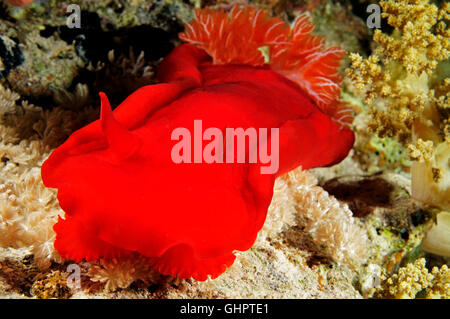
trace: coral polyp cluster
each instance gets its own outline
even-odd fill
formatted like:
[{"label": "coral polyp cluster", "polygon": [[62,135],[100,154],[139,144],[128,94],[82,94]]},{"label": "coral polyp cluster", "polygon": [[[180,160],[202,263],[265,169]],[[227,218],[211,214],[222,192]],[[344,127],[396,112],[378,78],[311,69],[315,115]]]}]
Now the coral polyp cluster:
[{"label": "coral polyp cluster", "polygon": [[366,260],[369,253],[368,249],[369,245],[368,238],[366,232],[358,220],[354,218],[352,213],[346,204],[340,203],[337,199],[330,195],[321,187],[317,185],[318,181],[311,173],[297,169],[288,174],[287,179],[291,185],[296,185],[294,193],[294,197],[298,203],[297,209],[299,213],[306,218],[305,229],[312,237],[317,244],[325,248],[325,252],[338,262],[350,264],[357,263],[362,263]]},{"label": "coral polyp cluster", "polygon": [[78,114],[60,109],[52,111],[42,109],[26,102],[19,103],[20,96],[16,93],[0,85],[0,168],[2,172],[0,176],[0,247],[10,247],[15,248],[30,247],[35,257],[35,261],[43,268],[48,268],[52,260],[60,260],[53,246],[55,235],[52,228],[57,219],[58,214],[63,213],[57,202],[55,191],[47,188],[43,185],[39,168],[51,149],[67,136],[76,122],[76,118],[89,118],[89,111]]}]

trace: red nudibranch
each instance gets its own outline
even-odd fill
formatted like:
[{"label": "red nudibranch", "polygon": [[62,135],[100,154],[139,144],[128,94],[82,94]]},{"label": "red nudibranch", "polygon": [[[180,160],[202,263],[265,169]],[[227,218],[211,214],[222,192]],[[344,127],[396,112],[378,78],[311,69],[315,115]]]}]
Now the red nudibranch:
[{"label": "red nudibranch", "polygon": [[[341,76],[336,71],[345,52],[336,46],[324,50],[322,38],[312,35],[313,26],[306,15],[299,16],[291,28],[280,18],[272,18],[262,11],[249,6],[241,8],[235,7],[229,12],[206,9],[196,11],[196,17],[179,37],[187,43],[176,47],[161,63],[157,73],[161,83],[139,88],[112,112],[105,94],[101,93],[101,114],[100,119],[73,133],[68,140],[54,151],[42,166],[42,177],[46,187],[58,188],[58,201],[67,215],[53,226],[56,233],[55,247],[62,257],[76,261],[125,257],[135,251],[148,257],[150,263],[162,274],[204,280],[217,277],[233,264],[236,250],[246,251],[254,244],[258,231],[262,228],[273,193],[274,182],[277,177],[301,165],[305,169],[338,163],[347,155],[354,142],[353,132],[346,126],[351,120],[351,110],[339,102]],[[174,163],[170,152],[176,142],[170,139],[173,129],[181,127],[192,129],[194,121],[201,119],[204,127],[227,128],[279,128],[279,171],[273,174],[260,174],[261,163]]]}]

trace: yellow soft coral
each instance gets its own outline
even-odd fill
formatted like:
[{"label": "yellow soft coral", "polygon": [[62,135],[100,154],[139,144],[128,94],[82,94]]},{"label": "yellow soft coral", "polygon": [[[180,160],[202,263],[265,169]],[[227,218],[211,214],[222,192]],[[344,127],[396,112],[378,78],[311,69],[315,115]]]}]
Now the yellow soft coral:
[{"label": "yellow soft coral", "polygon": [[412,263],[407,264],[406,266],[399,269],[397,274],[393,274],[390,278],[383,273],[381,285],[377,289],[376,296],[384,298],[409,299],[416,298],[416,296],[419,292],[424,291],[424,297],[429,298],[439,298],[448,299],[450,296],[450,273],[448,268],[445,264],[441,268],[433,267],[431,274],[425,266],[425,259],[421,258]]},{"label": "yellow soft coral", "polygon": [[[450,53],[450,31],[445,22],[450,17],[450,3],[445,3],[440,9],[426,0],[403,0],[397,1],[390,0],[379,2],[383,10],[382,15],[394,29],[391,36],[376,30],[373,39],[378,45],[371,56],[366,59],[357,54],[350,54],[352,64],[347,73],[357,89],[365,92],[366,102],[371,108],[372,121],[369,126],[381,137],[395,137],[410,150],[410,156],[413,161],[411,169],[412,179],[412,196],[416,199],[444,210],[450,210],[450,105],[450,78],[444,79],[435,72],[439,63],[449,58]],[[440,253],[450,256],[450,246]]]},{"label": "yellow soft coral", "polygon": [[357,89],[366,91],[366,103],[371,106],[373,119],[370,127],[381,136],[396,137],[406,145],[410,143],[411,156],[415,161],[412,167],[412,180],[413,196],[418,199],[445,209],[450,208],[450,172],[448,160],[450,156],[449,115],[449,96],[450,80],[446,79],[435,85],[430,85],[433,74],[438,63],[449,57],[450,43],[450,31],[443,20],[449,15],[450,5],[447,3],[440,9],[426,0],[409,0],[379,2],[384,12],[382,16],[388,19],[388,23],[395,28],[392,35],[387,35],[376,29],[373,39],[378,45],[373,54],[365,60],[359,54],[351,54],[352,67],[346,71]]}]

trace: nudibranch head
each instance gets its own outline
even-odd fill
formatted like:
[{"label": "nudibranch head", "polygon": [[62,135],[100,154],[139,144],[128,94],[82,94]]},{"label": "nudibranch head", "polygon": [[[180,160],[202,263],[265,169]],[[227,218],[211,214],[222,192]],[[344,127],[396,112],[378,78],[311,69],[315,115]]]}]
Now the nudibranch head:
[{"label": "nudibranch head", "polygon": [[[47,187],[57,188],[60,205],[67,215],[54,226],[56,234],[55,247],[63,258],[77,261],[124,257],[134,252],[144,255],[159,272],[169,275],[200,280],[217,277],[233,264],[236,250],[245,251],[252,246],[263,224],[272,198],[274,181],[279,176],[301,165],[304,169],[335,164],[345,157],[353,145],[353,133],[347,126],[351,113],[339,101],[340,76],[336,70],[345,51],[337,47],[324,49],[322,39],[311,35],[312,25],[305,15],[300,16],[291,28],[282,21],[252,7],[243,7],[230,11],[196,10],[196,18],[179,37],[189,43],[178,46],[159,65],[158,76],[162,83],[139,88],[112,112],[106,94],[101,93],[101,114],[100,119],[73,133],[68,140],[54,151],[42,166],[42,178]],[[244,132],[248,148],[229,151],[229,142],[238,143],[239,132]],[[260,47],[268,47],[269,64],[261,54]],[[277,161],[274,170],[268,170],[268,159]],[[228,134],[233,127],[235,136]]]}]

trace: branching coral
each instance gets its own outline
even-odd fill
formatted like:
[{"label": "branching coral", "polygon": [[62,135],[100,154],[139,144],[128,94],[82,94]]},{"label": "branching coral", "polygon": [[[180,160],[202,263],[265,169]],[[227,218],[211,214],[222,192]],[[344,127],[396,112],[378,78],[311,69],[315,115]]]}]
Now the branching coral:
[{"label": "branching coral", "polygon": [[[378,45],[373,54],[366,59],[357,54],[351,54],[352,67],[346,71],[358,90],[365,91],[367,104],[371,107],[372,121],[370,126],[381,137],[395,137],[410,150],[412,182],[412,196],[421,201],[438,207],[444,210],[450,209],[450,114],[449,110],[450,80],[435,72],[440,62],[448,59],[450,50],[450,31],[446,24],[450,14],[450,3],[444,3],[440,9],[426,0],[408,0],[394,1],[390,0],[379,2],[383,10],[382,15],[394,29],[392,35],[387,35],[378,30],[374,31],[374,40]],[[450,255],[450,246],[440,254]]]},{"label": "branching coral", "polygon": [[406,266],[399,269],[398,273],[391,276],[390,277],[385,274],[382,275],[382,279],[381,286],[377,287],[376,297],[387,298],[406,299],[415,298],[418,293],[424,291],[424,296],[427,298],[441,298],[446,299],[450,298],[450,272],[446,264],[439,269],[438,267],[434,267],[430,273],[425,266],[425,259],[421,258],[412,263],[407,264]]}]

